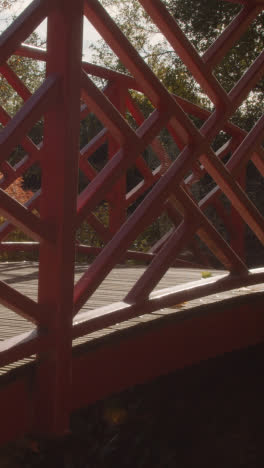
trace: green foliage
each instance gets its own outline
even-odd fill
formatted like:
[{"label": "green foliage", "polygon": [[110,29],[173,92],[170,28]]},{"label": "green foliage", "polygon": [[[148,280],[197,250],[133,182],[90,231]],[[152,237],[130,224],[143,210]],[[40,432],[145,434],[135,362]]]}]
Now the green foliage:
[{"label": "green foliage", "polygon": [[[108,11],[139,53],[153,70],[169,91],[200,105],[211,108],[211,104],[180,59],[160,33],[137,0],[101,0],[102,4]],[[239,12],[242,6],[220,0],[163,0],[166,6],[175,18],[186,35],[200,54],[204,53],[213,42]],[[261,52],[264,46],[264,37],[262,33],[264,24],[264,13],[262,12],[216,68],[215,75],[225,89],[229,92]],[[246,130],[250,129],[264,110],[264,80],[262,79],[256,86],[245,104],[238,110],[233,118],[234,122]],[[93,46],[95,63],[100,63],[116,70],[129,73],[105,42],[101,41]],[[136,96],[141,108],[150,107],[147,99],[143,96]]]},{"label": "green foliage", "polygon": [[[76,236],[76,241],[83,244],[95,247],[102,247],[104,244],[102,240],[99,237],[95,230],[94,230],[85,220],[77,231]],[[94,212],[94,214],[102,224],[106,227],[108,226],[109,216],[108,207],[108,203],[101,203]]]},{"label": "green foliage", "polygon": [[[117,24],[139,53],[169,91],[191,100],[196,103],[201,103],[202,101],[197,94],[197,86],[191,75],[182,62],[165,39],[161,35],[159,30],[149,17],[138,1],[132,0],[126,0],[122,1],[118,0],[102,0],[102,4],[109,12]],[[93,60],[96,64],[101,64],[118,71],[129,74],[129,72],[119,59],[102,39],[96,44],[90,44],[94,51]],[[143,96],[136,96],[141,108],[149,108],[149,101]]]},{"label": "green foliage", "polygon": [[203,271],[201,274],[202,278],[204,279],[208,278],[212,276],[212,273],[208,271]]},{"label": "green foliage", "polygon": [[239,12],[240,6],[236,4],[225,2],[221,0],[164,0],[164,2],[167,7],[179,24],[184,32],[199,52],[204,52],[231,21],[234,16]]},{"label": "green foliage", "polygon": [[[7,62],[10,67],[28,88],[32,93],[39,87],[43,80],[44,76],[44,69],[37,61],[27,58],[20,57],[15,55],[12,55]],[[0,76],[0,100],[1,104],[10,116],[14,116],[21,107],[24,101],[21,98],[14,90],[3,76]],[[30,37],[27,42],[33,45],[40,45],[40,41],[36,33],[33,33]]]},{"label": "green foliage", "polygon": [[[139,53],[169,91],[211,110],[212,104],[195,81],[180,59],[169,44],[162,36],[137,0],[100,0]],[[231,22],[241,10],[241,5],[220,0],[162,0],[199,54],[202,55]],[[228,92],[233,88],[249,67],[259,55],[264,46],[264,37],[262,33],[264,24],[264,13],[262,12],[218,65],[214,72],[221,85]],[[249,131],[264,111],[264,79],[257,84],[247,99],[231,118],[232,122],[244,129]],[[94,63],[101,64],[124,73],[130,73],[103,40],[94,45]],[[158,239],[160,222],[157,221],[142,233],[134,243],[134,248],[144,251]],[[192,188],[198,201],[215,186],[215,183],[208,174]],[[132,97],[137,103],[146,119],[153,110],[152,103],[142,94],[132,90]],[[167,131],[162,131],[159,138],[172,159],[178,155],[177,148],[170,149],[171,141]],[[231,137],[224,132],[219,132],[212,145],[215,152]],[[153,165],[151,151],[147,150],[144,156],[151,168]],[[260,184],[260,176],[254,171],[254,177],[254,187]],[[127,117],[130,124],[135,128],[135,123],[128,113]],[[195,121],[196,125],[200,128],[201,122]],[[211,213],[208,217],[213,221]],[[250,197],[254,199],[254,192]],[[249,180],[248,185],[253,185]]]},{"label": "green foliage", "polygon": [[134,242],[131,249],[139,251],[146,252],[172,227],[172,224],[166,213],[164,213],[158,218],[140,234]]},{"label": "green foliage", "polygon": [[[221,0],[164,0],[164,2],[180,25],[184,32],[200,54],[204,53],[213,42],[219,35],[230,23],[235,16],[239,13],[241,6],[233,3],[225,2]],[[262,51],[264,47],[264,37],[262,33],[264,24],[264,12],[261,12],[240,39],[231,49],[215,69],[215,74],[217,78],[226,91],[229,92],[242,76]],[[262,79],[255,87],[247,100],[239,109],[233,117],[232,121],[241,127],[248,131],[257,120],[263,113],[264,109],[264,80]]]},{"label": "green foliage", "polygon": [[[166,213],[164,213],[141,233],[137,238],[131,245],[131,249],[137,251],[146,252],[150,249],[152,245],[156,243],[172,226],[172,224],[168,217]],[[76,241],[82,244],[94,247],[104,247],[104,242],[100,238],[94,229],[85,221],[77,231],[76,237]],[[95,216],[103,223],[105,227],[108,227],[109,219],[108,203],[102,203],[94,212]],[[78,258],[79,261],[88,258],[81,255]]]},{"label": "green foliage", "polygon": [[[45,72],[43,64],[34,60],[14,55],[12,55],[7,62],[9,66],[28,89],[31,93],[35,92],[44,80]],[[23,100],[16,92],[2,74],[0,77],[0,99],[1,105],[10,116],[12,117],[19,111],[23,104]],[[24,181],[24,189],[30,189],[37,190],[40,186],[41,173],[38,165],[35,165],[23,175]],[[43,121],[42,119],[29,130],[28,134],[34,143],[37,144],[42,140],[43,132]],[[9,163],[13,166],[19,162],[24,157],[26,153],[22,146],[18,145],[13,151],[8,160]],[[34,46],[43,46],[42,41],[34,31],[25,42]],[[14,2],[11,0],[0,2],[3,9],[8,9]]]}]

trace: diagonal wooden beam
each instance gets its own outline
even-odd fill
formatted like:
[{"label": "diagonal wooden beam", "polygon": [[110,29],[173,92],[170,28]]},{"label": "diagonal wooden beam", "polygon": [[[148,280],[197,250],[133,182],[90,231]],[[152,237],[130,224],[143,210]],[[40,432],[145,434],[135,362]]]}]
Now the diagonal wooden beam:
[{"label": "diagonal wooden beam", "polygon": [[8,64],[4,64],[0,67],[0,71],[5,78],[12,87],[24,101],[25,101],[31,97],[31,93],[27,87],[23,82],[12,69]]},{"label": "diagonal wooden beam", "polygon": [[[7,237],[9,233],[13,231],[16,228],[9,221],[5,221],[4,223],[0,225],[0,240],[1,242]],[[41,190],[36,191],[33,196],[25,203],[24,207],[31,211],[38,205],[41,193]]]},{"label": "diagonal wooden beam", "polygon": [[[138,156],[167,123],[170,118],[170,113],[161,113],[154,111],[148,119],[134,132],[118,111],[104,95],[92,82],[88,77],[85,77],[85,87],[87,83],[89,94],[89,107],[98,112],[101,120],[107,126],[109,122],[115,133],[116,138],[124,145],[108,163],[98,175],[81,194],[78,199],[77,216],[77,224],[78,226],[87,215],[103,198],[126,169],[132,165]],[[114,119],[110,123],[110,116],[109,111]],[[124,132],[122,136],[121,131]]]},{"label": "diagonal wooden beam", "polygon": [[243,4],[245,5],[238,14],[220,35],[204,53],[202,58],[208,70],[212,70],[223,58],[226,54],[247,29],[255,18],[262,10],[261,6],[251,1]]},{"label": "diagonal wooden beam", "polygon": [[2,281],[0,281],[0,303],[6,307],[7,307],[19,315],[37,325],[39,323],[40,315],[40,309],[37,303],[23,294],[8,285]]},{"label": "diagonal wooden beam", "polygon": [[24,206],[12,198],[7,193],[0,189],[0,213],[12,224],[16,226],[22,230],[26,234],[38,241],[43,241],[44,239],[50,242],[55,242],[55,234],[54,229],[50,226],[42,222],[38,217],[33,214]]},{"label": "diagonal wooden beam", "polygon": [[162,84],[145,62],[101,5],[98,0],[85,0],[84,7],[84,12],[88,19],[94,26],[106,41],[139,83],[141,83],[142,89],[152,102],[157,109],[166,111],[169,114],[173,113],[173,118],[170,123],[177,131],[179,137],[183,143],[188,144],[191,138],[195,139],[198,135],[195,131],[195,127],[175,101],[167,90]]},{"label": "diagonal wooden beam", "polygon": [[30,356],[36,354],[41,345],[41,340],[36,330],[34,330],[14,337],[0,342],[0,366],[2,367],[16,361]]},{"label": "diagonal wooden beam", "polygon": [[27,132],[40,117],[42,117],[47,108],[52,106],[55,100],[56,103],[56,96],[59,91],[59,85],[60,81],[57,76],[53,75],[48,77],[40,87],[25,103],[12,120],[8,122],[5,128],[0,132],[0,146],[1,150],[0,163],[10,156],[10,154],[14,147],[19,144]]},{"label": "diagonal wooden beam", "polygon": [[0,38],[0,66],[13,54],[23,41],[27,39],[28,37],[45,18],[50,10],[51,6],[55,6],[57,2],[56,0],[34,0],[16,19],[3,33]]},{"label": "diagonal wooden beam", "polygon": [[168,41],[193,75],[196,80],[215,105],[221,107],[227,107],[229,104],[229,100],[228,96],[215,77],[211,74],[196,50],[189,40],[187,38],[172,15],[169,12],[163,3],[159,0],[152,1],[146,0],[140,0],[141,4],[146,11],[159,28]]},{"label": "diagonal wooden beam", "polygon": [[196,232],[208,247],[218,258],[227,269],[234,273],[247,274],[248,271],[246,266],[217,231],[214,227],[183,188],[174,189],[174,194],[170,195],[168,201],[184,216],[183,220],[157,254],[149,266],[127,295],[124,301],[131,303],[140,302],[148,297],[151,292],[174,262],[175,258],[186,244],[188,244]]}]

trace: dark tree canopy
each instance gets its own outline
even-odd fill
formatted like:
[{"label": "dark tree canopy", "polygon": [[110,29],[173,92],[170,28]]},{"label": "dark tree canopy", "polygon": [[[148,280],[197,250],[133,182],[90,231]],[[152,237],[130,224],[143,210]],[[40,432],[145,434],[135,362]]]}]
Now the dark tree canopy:
[{"label": "dark tree canopy", "polygon": [[[139,0],[102,0],[103,4],[108,10],[139,52],[169,90],[177,94],[201,105],[210,106],[209,101],[195,82],[183,63],[171,48],[167,41],[163,40],[157,29],[141,6]],[[218,36],[241,10],[241,5],[235,4],[221,0],[163,0],[166,6],[177,21],[188,38],[199,52],[202,55]],[[214,73],[225,90],[229,92],[257,57],[264,46],[264,13],[262,12],[256,19],[245,33],[216,68]],[[262,79],[251,93],[249,98],[232,119],[248,131],[264,111],[263,99],[264,80]],[[102,41],[94,47],[94,61],[126,73],[126,69],[105,43]]]}]

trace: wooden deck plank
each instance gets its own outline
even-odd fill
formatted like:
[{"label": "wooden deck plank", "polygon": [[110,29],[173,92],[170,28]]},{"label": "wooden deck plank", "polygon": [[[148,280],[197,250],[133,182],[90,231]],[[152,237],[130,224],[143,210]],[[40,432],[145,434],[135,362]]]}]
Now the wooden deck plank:
[{"label": "wooden deck plank", "polygon": [[[134,318],[130,320],[84,336],[73,341],[74,346],[95,340],[103,336],[123,330],[130,327],[142,325],[150,321],[172,315],[180,311],[185,310],[209,303],[218,302],[224,299],[240,295],[264,291],[264,284],[259,284],[197,299],[178,305]],[[145,267],[140,266],[132,267],[127,267],[121,266],[114,269],[103,282],[96,292],[90,298],[80,312],[88,311],[109,304],[107,303],[122,301],[125,296],[144,271]],[[38,264],[33,262],[23,262],[5,263],[0,263],[0,280],[5,282],[20,292],[26,295],[32,299],[37,301],[38,289]],[[14,313],[4,306],[0,305],[0,341],[31,330],[34,328],[33,324]],[[190,269],[181,269],[171,268],[157,286],[156,289],[161,289],[201,279],[202,270]],[[0,375],[6,373],[11,369],[29,361],[34,358],[28,358],[0,369]],[[87,269],[88,265],[77,265],[76,270],[75,280],[76,282]],[[219,275],[219,271],[211,270],[212,275]]]}]

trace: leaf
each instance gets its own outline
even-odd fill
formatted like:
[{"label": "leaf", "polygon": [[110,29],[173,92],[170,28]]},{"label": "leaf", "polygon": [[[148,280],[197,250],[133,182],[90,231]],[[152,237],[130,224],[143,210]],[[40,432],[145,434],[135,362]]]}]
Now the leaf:
[{"label": "leaf", "polygon": [[172,306],[167,307],[171,309],[176,309],[184,307],[184,305],[188,302],[186,301],[179,303]]},{"label": "leaf", "polygon": [[107,422],[112,425],[118,425],[124,423],[124,422],[127,418],[127,411],[123,408],[122,408],[109,407],[105,409],[104,412],[103,416],[106,421]]},{"label": "leaf", "polygon": [[206,279],[207,278],[211,277],[212,275],[212,273],[208,271],[203,271],[201,274],[202,278]]}]

